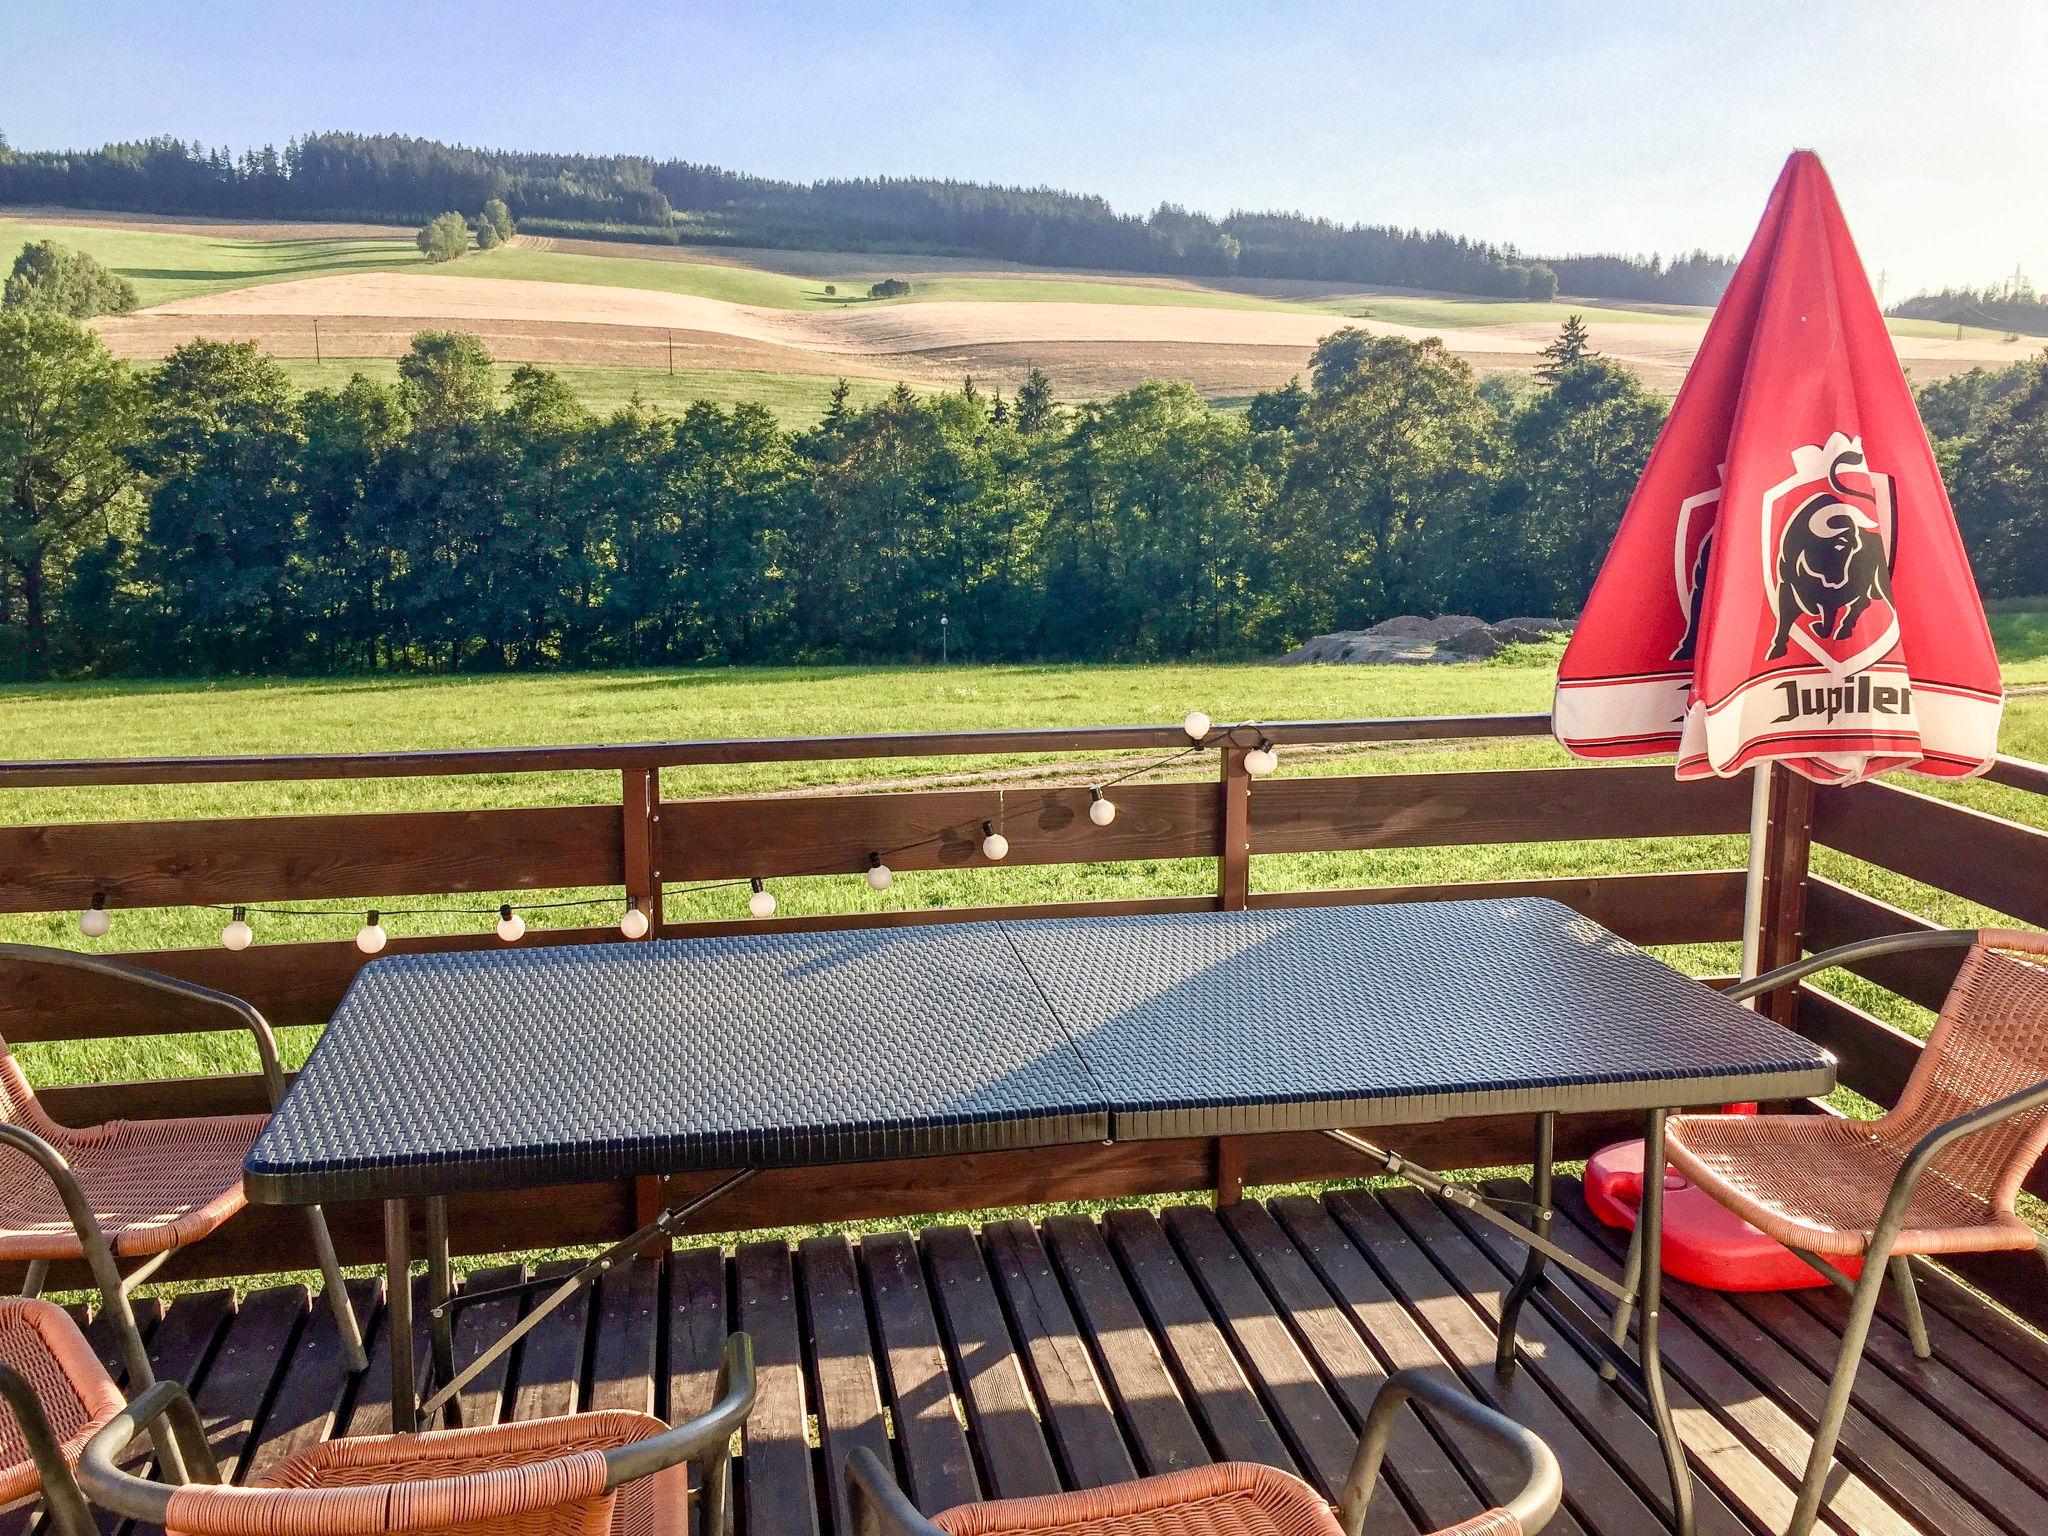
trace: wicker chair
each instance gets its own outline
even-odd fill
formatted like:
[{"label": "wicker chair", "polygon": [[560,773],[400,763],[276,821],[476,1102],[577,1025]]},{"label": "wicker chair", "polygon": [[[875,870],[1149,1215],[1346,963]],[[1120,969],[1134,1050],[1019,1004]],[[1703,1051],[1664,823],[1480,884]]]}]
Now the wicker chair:
[{"label": "wicker chair", "polygon": [[0,1297],[0,1399],[7,1407],[0,1419],[0,1507],[10,1507],[41,1494],[45,1505],[45,1529],[57,1536],[97,1536],[97,1529],[73,1475],[73,1466],[90,1437],[124,1407],[119,1391],[68,1313],[46,1301]]},{"label": "wicker chair", "polygon": [[[78,1130],[50,1119],[5,1042],[0,1040],[0,1261],[29,1264],[28,1294],[38,1293],[51,1260],[84,1259],[117,1325],[130,1390],[146,1389],[154,1380],[129,1301],[129,1292],[177,1249],[211,1234],[243,1208],[242,1163],[267,1117],[246,1115],[110,1123]],[[0,943],[0,962],[82,972],[223,1012],[253,1035],[271,1106],[278,1106],[285,1086],[274,1034],[261,1012],[240,998],[115,960],[46,947]],[[367,1365],[361,1339],[323,1213],[310,1205],[305,1216],[349,1365],[356,1371]],[[177,1448],[166,1439],[161,1449],[169,1466],[178,1467]],[[121,1259],[143,1260],[123,1277]]]},{"label": "wicker chair", "polygon": [[[753,1405],[755,1386],[750,1339],[735,1333],[728,1341],[712,1409],[675,1428],[643,1413],[605,1411],[479,1428],[367,1437],[325,1443],[288,1458],[250,1487],[221,1486],[196,1407],[175,1381],[154,1385],[91,1437],[79,1462],[78,1479],[87,1497],[107,1511],[163,1526],[167,1536],[521,1536],[687,1536],[690,1467],[699,1467],[704,1533],[721,1536],[730,1529],[730,1443]],[[168,1419],[195,1479],[178,1487],[144,1479],[115,1465],[130,1443],[159,1417]]]},{"label": "wicker chair", "polygon": [[[2048,1146],[2048,933],[1989,930],[1905,935],[1847,945],[1780,969],[1730,991],[1738,1000],[1768,992],[1830,966],[1915,950],[1968,946],[1937,1022],[1894,1109],[1872,1122],[1813,1115],[1681,1115],[1667,1122],[1670,1162],[1702,1190],[1799,1255],[1852,1295],[1841,1352],[1816,1433],[1789,1536],[1805,1536],[1813,1524],[1885,1277],[1897,1285],[1915,1353],[1924,1360],[1931,1351],[1908,1256],[2037,1250],[2048,1258],[2048,1243],[2014,1212],[2015,1195]],[[1861,1263],[1856,1279],[1838,1261]]]},{"label": "wicker chair", "polygon": [[1103,1489],[958,1506],[929,1520],[916,1510],[870,1451],[858,1450],[847,1461],[856,1536],[1024,1536],[1029,1533],[1064,1536],[1361,1536],[1395,1414],[1410,1397],[1502,1444],[1522,1463],[1523,1485],[1513,1499],[1438,1536],[1522,1536],[1540,1531],[1559,1507],[1563,1483],[1550,1449],[1531,1432],[1425,1373],[1411,1369],[1391,1375],[1374,1400],[1337,1509],[1300,1479],[1266,1466],[1228,1462]]}]

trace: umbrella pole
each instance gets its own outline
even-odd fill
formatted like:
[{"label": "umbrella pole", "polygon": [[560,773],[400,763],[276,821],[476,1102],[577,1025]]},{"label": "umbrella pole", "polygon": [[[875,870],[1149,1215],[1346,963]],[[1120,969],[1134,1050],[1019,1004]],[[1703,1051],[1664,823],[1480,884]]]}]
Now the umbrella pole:
[{"label": "umbrella pole", "polygon": [[1770,794],[1773,763],[1766,759],[1751,769],[1752,797],[1742,939],[1741,980],[1751,980],[1759,974],[1763,939],[1764,902],[1766,880],[1766,862],[1770,841]]}]

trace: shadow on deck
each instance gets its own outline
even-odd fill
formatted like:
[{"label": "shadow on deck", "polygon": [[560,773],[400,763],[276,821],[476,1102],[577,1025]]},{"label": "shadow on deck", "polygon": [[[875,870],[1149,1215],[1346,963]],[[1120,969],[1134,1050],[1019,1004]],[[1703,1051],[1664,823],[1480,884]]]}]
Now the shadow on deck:
[{"label": "shadow on deck", "polygon": [[[1655,1439],[1641,1414],[1533,1307],[1523,1320],[1524,1370],[1504,1386],[1493,1373],[1493,1318],[1522,1250],[1493,1229],[1409,1191],[1109,1215],[867,1236],[680,1253],[664,1266],[636,1261],[558,1311],[463,1396],[468,1423],[622,1406],[678,1417],[708,1405],[719,1346],[730,1327],[755,1337],[761,1388],[736,1475],[740,1530],[759,1536],[846,1532],[838,1467],[862,1444],[891,1461],[921,1507],[1101,1484],[1226,1457],[1271,1462],[1334,1490],[1378,1381],[1395,1367],[1434,1366],[1542,1434],[1561,1458],[1568,1500],[1552,1531],[1628,1536],[1661,1529],[1665,1487]],[[2048,1529],[2048,1345],[1952,1281],[1921,1266],[1936,1360],[1918,1364],[1889,1302],[1860,1377],[1827,1519],[1839,1533],[2037,1533]],[[1833,1292],[1727,1297],[1672,1284],[1664,1338],[1679,1422],[1699,1478],[1701,1536],[1782,1529],[1836,1348],[1844,1304]],[[225,1292],[186,1296],[144,1313],[158,1372],[193,1384],[224,1464],[246,1479],[314,1438],[388,1429],[382,1311],[362,1384],[341,1382],[331,1319],[298,1288],[274,1288],[235,1304]],[[1430,1531],[1476,1514],[1496,1473],[1484,1450],[1407,1421],[1396,1436],[1372,1531]],[[1561,1241],[1605,1267],[1621,1249],[1566,1182]],[[516,1298],[470,1309],[457,1344],[464,1360],[517,1313]],[[0,1518],[0,1536],[28,1526],[19,1512]]]}]

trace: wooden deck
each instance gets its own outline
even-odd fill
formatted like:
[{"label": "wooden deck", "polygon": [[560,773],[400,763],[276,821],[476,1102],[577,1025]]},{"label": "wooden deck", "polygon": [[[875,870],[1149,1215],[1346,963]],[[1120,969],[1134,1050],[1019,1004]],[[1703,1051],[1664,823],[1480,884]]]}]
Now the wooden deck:
[{"label": "wooden deck", "polygon": [[[551,1316],[462,1399],[470,1423],[621,1405],[681,1417],[708,1403],[717,1352],[729,1327],[754,1334],[761,1390],[737,1467],[740,1528],[757,1536],[846,1532],[839,1466],[862,1444],[893,1460],[921,1507],[1113,1482],[1218,1458],[1255,1459],[1298,1471],[1327,1491],[1343,1476],[1363,1411],[1388,1369],[1419,1364],[1446,1370],[1546,1437],[1563,1464],[1568,1502],[1553,1531],[1631,1536],[1660,1529],[1665,1488],[1656,1443],[1643,1418],[1535,1308],[1524,1316],[1524,1370],[1504,1388],[1493,1375],[1493,1317],[1521,1250],[1485,1225],[1407,1191],[1110,1215],[873,1236],[681,1252],[664,1266],[639,1261]],[[1828,1518],[1843,1534],[2048,1532],[2048,1346],[1955,1284],[1932,1275],[1922,1283],[1938,1358],[1916,1364],[1894,1310],[1875,1332],[1843,1443],[1849,1473],[1837,1484]],[[1678,1416],[1699,1477],[1702,1536],[1781,1529],[1835,1350],[1843,1303],[1831,1292],[1733,1298],[1671,1286],[1665,1339]],[[192,1383],[225,1465],[245,1479],[316,1437],[387,1429],[383,1316],[367,1283],[359,1298],[374,1327],[371,1369],[361,1385],[341,1381],[331,1319],[297,1288],[189,1295],[144,1312],[157,1372]],[[1476,1513],[1493,1468],[1483,1447],[1440,1439],[1411,1419],[1398,1432],[1373,1531],[1426,1532]],[[1619,1252],[1567,1184],[1561,1240],[1586,1257]],[[496,1302],[465,1315],[458,1353],[505,1325],[518,1302]],[[0,1518],[0,1536],[28,1525],[19,1512]]]}]

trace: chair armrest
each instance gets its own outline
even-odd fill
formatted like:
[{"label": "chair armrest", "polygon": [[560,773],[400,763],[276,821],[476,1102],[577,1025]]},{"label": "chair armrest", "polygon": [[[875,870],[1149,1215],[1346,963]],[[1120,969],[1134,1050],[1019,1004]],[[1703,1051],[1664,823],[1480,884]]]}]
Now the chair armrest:
[{"label": "chair armrest", "polygon": [[850,1454],[845,1467],[853,1520],[853,1536],[944,1536],[943,1532],[919,1511],[872,1452],[864,1447]]},{"label": "chair armrest", "polygon": [[1940,930],[1928,932],[1890,935],[1848,943],[1786,965],[1722,991],[1721,996],[1739,1002],[1774,991],[1826,969],[1860,959],[1919,950],[1971,946],[1982,942],[1983,934],[1977,930]]},{"label": "chair armrest", "polygon": [[611,1490],[685,1462],[708,1456],[715,1460],[726,1452],[733,1434],[740,1429],[755,1403],[756,1389],[751,1338],[747,1333],[735,1333],[728,1338],[717,1379],[717,1400],[708,1412],[662,1433],[605,1451],[606,1489]]},{"label": "chair armrest", "polygon": [[284,1089],[283,1075],[274,1031],[264,1015],[248,1001],[221,991],[118,960],[45,946],[0,942],[0,961],[56,966],[117,980],[168,996],[230,1012],[253,1034],[272,1110],[281,1102]]},{"label": "chair armrest", "polygon": [[175,1486],[136,1476],[115,1464],[133,1442],[159,1418],[166,1419],[195,1479],[216,1485],[221,1479],[198,1412],[183,1384],[169,1380],[156,1383],[141,1393],[88,1441],[78,1461],[77,1476],[84,1493],[95,1505],[131,1518],[164,1524]]},{"label": "chair armrest", "polygon": [[1533,1536],[1554,1516],[1562,1497],[1562,1476],[1555,1457],[1546,1443],[1528,1429],[1418,1368],[1397,1371],[1382,1385],[1370,1409],[1337,1512],[1346,1536],[1361,1536],[1367,1507],[1375,1487],[1396,1411],[1412,1397],[1507,1448],[1522,1466],[1522,1488],[1502,1507],[1519,1522],[1521,1530]]},{"label": "chair armrest", "polygon": [[2048,1079],[1934,1127],[1916,1142],[1899,1169],[1866,1250],[1868,1254],[1888,1254],[1920,1177],[1938,1154],[1956,1140],[2048,1104]]}]

